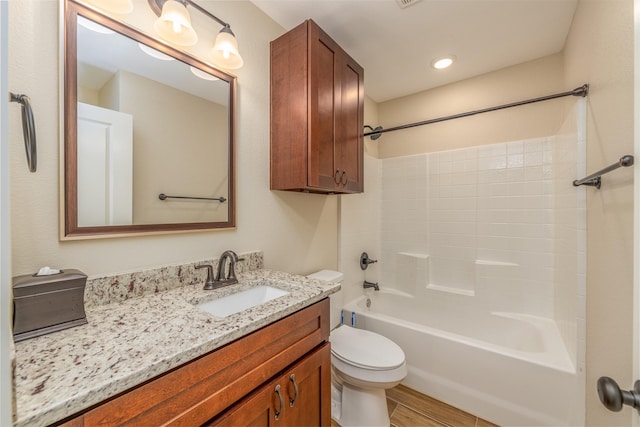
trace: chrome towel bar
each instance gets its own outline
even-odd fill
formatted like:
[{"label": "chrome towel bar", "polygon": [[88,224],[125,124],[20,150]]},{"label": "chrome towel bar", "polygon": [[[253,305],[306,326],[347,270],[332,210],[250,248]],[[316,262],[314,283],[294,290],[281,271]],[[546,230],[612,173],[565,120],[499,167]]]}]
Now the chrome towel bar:
[{"label": "chrome towel bar", "polygon": [[594,186],[599,190],[601,186],[601,175],[605,174],[621,167],[628,167],[634,165],[634,157],[631,155],[625,155],[619,159],[619,161],[605,168],[582,179],[573,181],[573,186],[578,186],[583,185]]}]

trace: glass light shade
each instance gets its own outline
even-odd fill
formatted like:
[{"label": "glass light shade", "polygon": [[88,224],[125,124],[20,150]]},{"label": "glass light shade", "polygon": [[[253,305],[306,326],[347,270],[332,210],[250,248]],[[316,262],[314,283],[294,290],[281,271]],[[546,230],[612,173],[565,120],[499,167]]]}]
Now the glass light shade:
[{"label": "glass light shade", "polygon": [[89,4],[94,6],[102,10],[118,14],[127,14],[133,12],[133,5],[132,0],[84,0]]},{"label": "glass light shade", "polygon": [[224,27],[219,33],[216,39],[211,55],[215,64],[227,69],[240,69],[243,65],[243,60],[239,53],[237,41],[231,31],[228,27]]},{"label": "glass light shade", "polygon": [[180,46],[190,46],[195,44],[198,40],[197,35],[191,24],[190,17],[185,5],[175,0],[167,0],[163,6],[161,15],[154,24],[154,29],[158,35],[165,40]]}]

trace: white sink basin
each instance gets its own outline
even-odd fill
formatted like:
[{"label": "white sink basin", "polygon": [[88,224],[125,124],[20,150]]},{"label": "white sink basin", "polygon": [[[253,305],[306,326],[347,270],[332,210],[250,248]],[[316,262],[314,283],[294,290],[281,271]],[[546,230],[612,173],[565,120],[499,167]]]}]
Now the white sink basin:
[{"label": "white sink basin", "polygon": [[198,308],[218,317],[225,317],[264,303],[277,298],[290,294],[290,292],[277,288],[266,285],[262,285],[215,300],[197,305]]}]

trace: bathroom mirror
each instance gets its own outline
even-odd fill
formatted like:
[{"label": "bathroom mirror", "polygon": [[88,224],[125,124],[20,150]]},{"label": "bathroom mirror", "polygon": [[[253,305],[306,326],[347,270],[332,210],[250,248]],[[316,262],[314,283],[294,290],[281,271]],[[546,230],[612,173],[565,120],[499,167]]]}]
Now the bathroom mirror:
[{"label": "bathroom mirror", "polygon": [[121,23],[74,2],[67,0],[65,4],[64,61],[64,171],[63,202],[64,210],[63,239],[229,228],[235,227],[234,161],[234,122],[235,78]]}]

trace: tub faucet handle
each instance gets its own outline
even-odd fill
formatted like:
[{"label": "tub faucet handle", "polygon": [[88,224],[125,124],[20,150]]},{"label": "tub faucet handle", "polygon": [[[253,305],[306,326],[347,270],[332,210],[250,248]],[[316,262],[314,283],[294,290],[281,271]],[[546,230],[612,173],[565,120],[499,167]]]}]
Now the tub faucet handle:
[{"label": "tub faucet handle", "polygon": [[366,270],[369,264],[372,264],[377,262],[377,260],[371,259],[366,252],[361,253],[360,262],[360,266],[362,270]]}]

